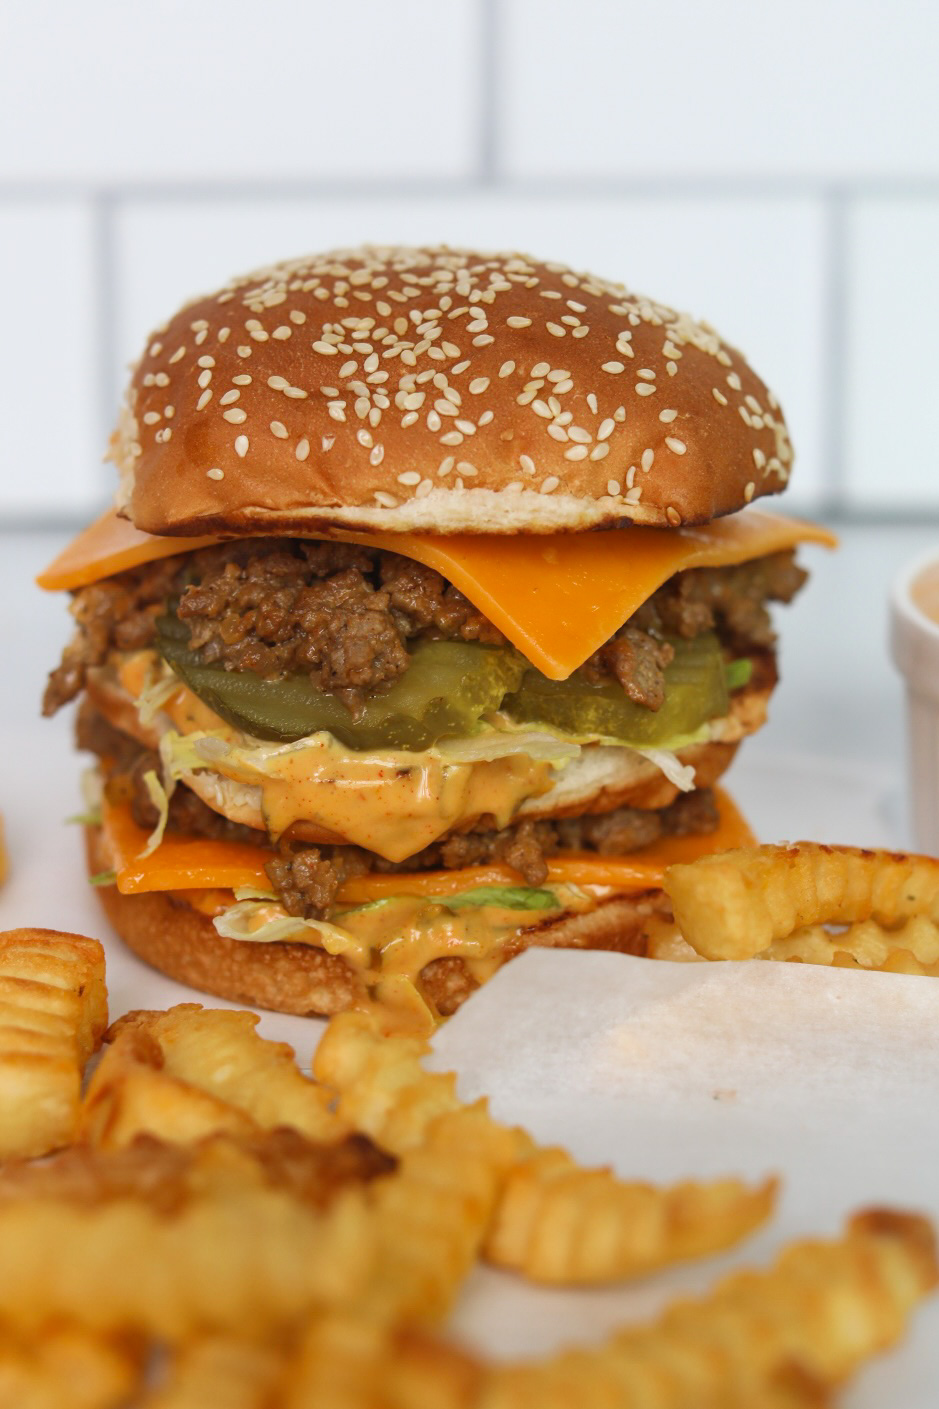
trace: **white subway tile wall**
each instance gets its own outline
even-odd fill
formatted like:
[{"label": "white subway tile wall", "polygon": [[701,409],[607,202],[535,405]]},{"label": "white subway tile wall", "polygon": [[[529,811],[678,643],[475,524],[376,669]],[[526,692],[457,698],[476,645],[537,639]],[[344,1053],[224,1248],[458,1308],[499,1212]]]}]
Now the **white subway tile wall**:
[{"label": "white subway tile wall", "polygon": [[[0,8],[0,253],[6,258],[6,336],[0,339],[0,415],[4,429],[0,524],[85,518],[109,496],[114,473],[100,461],[127,369],[150,331],[187,298],[273,258],[362,241],[432,241],[529,250],[591,269],[705,317],[744,350],[784,403],[797,449],[791,505],[820,515],[939,515],[939,456],[928,440],[939,360],[931,329],[939,312],[939,92],[932,58],[939,49],[939,5],[868,0],[657,0],[360,0],[352,7],[325,0],[152,0],[144,7],[113,0],[38,0]],[[900,389],[907,410],[898,418],[886,399]]]}]

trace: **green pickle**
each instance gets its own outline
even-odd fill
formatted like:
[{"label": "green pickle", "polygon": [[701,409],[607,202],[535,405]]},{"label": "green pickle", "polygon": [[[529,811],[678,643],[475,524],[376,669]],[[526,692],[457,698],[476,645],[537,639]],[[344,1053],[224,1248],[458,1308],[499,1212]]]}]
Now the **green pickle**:
[{"label": "green pickle", "polygon": [[527,670],[519,689],[505,698],[502,709],[517,722],[548,726],[574,736],[600,735],[636,747],[656,747],[695,733],[708,720],[725,715],[730,707],[724,659],[717,637],[709,632],[690,640],[671,640],[676,655],[665,671],[665,699],[658,712],[632,702],[618,685],[593,685],[576,673],[565,681],[551,681],[535,670]]},{"label": "green pickle", "polygon": [[652,748],[692,734],[705,722],[728,713],[728,670],[716,635],[706,634],[689,641],[673,640],[675,657],[665,671],[665,700],[656,712],[630,701],[618,684],[594,686],[577,673],[563,681],[552,681],[533,668],[513,649],[458,641],[424,641],[413,647],[409,669],[389,687],[369,699],[356,720],[339,697],[316,687],[305,674],[269,681],[250,671],[231,671],[202,664],[188,646],[188,629],[170,612],[158,621],[158,644],[163,657],[190,688],[224,720],[260,739],[290,742],[324,730],[351,749],[425,750],[442,738],[473,735],[485,715],[500,709],[515,723],[549,727],[575,737],[598,735],[629,745]]},{"label": "green pickle", "polygon": [[514,651],[467,642],[421,642],[412,650],[410,667],[384,692],[371,697],[356,720],[339,697],[316,687],[304,674],[269,681],[250,671],[228,671],[220,667],[203,665],[188,647],[188,630],[174,615],[166,615],[158,622],[158,644],[163,657],[190,688],[223,719],[260,739],[288,742],[325,730],[351,749],[426,750],[442,737],[472,734],[483,715],[498,708],[507,691],[517,689],[527,666]]}]

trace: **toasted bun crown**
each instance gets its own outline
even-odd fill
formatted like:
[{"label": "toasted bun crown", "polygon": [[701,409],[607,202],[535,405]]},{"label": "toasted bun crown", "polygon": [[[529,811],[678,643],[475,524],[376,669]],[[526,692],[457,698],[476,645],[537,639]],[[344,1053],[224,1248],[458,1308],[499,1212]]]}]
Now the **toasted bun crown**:
[{"label": "toasted bun crown", "polygon": [[741,357],[707,326],[615,284],[516,254],[485,255],[459,249],[366,248],[289,261],[233,281],[220,292],[191,303],[154,335],[132,378],[112,452],[122,474],[121,502],[138,527],[157,534],[314,532],[329,525],[392,531],[547,533],[632,522],[666,526],[707,521],[785,486],[793,456],[778,402]]}]

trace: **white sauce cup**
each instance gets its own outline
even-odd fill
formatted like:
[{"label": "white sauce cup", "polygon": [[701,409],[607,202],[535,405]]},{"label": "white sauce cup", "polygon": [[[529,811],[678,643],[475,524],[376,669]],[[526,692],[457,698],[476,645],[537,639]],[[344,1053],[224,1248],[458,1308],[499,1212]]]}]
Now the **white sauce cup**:
[{"label": "white sauce cup", "polygon": [[939,856],[939,548],[934,548],[905,567],[895,580],[890,601],[890,649],[895,663],[906,682],[908,713],[908,756],[913,832],[917,848],[930,855]]}]

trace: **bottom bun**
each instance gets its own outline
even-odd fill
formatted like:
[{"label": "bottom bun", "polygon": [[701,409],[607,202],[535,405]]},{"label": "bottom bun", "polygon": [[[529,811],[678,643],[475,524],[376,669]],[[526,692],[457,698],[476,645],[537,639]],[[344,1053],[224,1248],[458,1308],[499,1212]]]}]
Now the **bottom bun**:
[{"label": "bottom bun", "polygon": [[[327,1016],[364,1005],[368,995],[363,976],[343,959],[312,945],[287,942],[257,943],[219,936],[211,920],[175,893],[157,892],[123,895],[113,886],[103,886],[98,891],[106,915],[118,935],[139,958],[172,979],[209,994],[257,1007],[305,1016]],[[669,915],[668,901],[661,891],[646,891],[639,894],[609,898],[584,914],[567,913],[519,930],[505,946],[505,963],[532,946],[604,950],[638,954],[646,951],[646,929],[651,919]],[[478,986],[460,957],[443,957],[429,962],[420,973],[423,995],[443,1017],[452,1014]],[[110,864],[98,827],[85,828],[89,874],[107,869]]]}]

